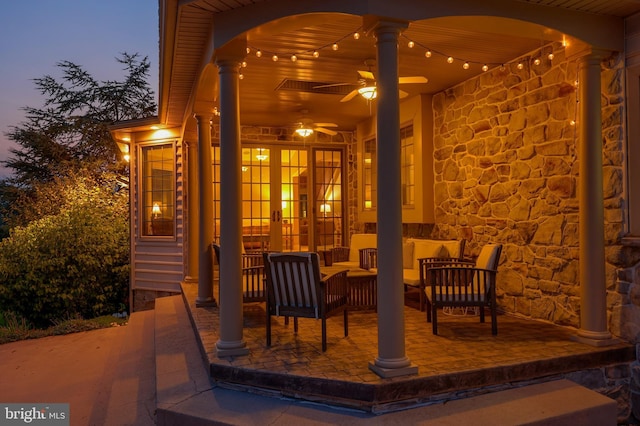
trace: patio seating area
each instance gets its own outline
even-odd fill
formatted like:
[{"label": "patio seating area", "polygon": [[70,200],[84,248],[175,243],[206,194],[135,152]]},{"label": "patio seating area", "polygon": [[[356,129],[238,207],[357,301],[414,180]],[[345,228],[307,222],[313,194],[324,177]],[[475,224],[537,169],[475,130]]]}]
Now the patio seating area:
[{"label": "patio seating area", "polygon": [[278,397],[291,397],[381,413],[452,399],[457,399],[557,378],[576,377],[577,372],[629,363],[635,359],[635,347],[623,343],[605,347],[594,347],[570,340],[575,331],[543,322],[527,320],[506,315],[499,315],[500,333],[496,336],[474,316],[443,316],[439,318],[438,335],[433,335],[425,313],[418,310],[418,298],[407,300],[405,308],[406,354],[418,368],[418,375],[382,379],[367,367],[377,357],[377,314],[373,311],[349,311],[349,335],[345,338],[341,316],[329,318],[327,329],[328,350],[323,353],[319,324],[303,324],[314,319],[302,319],[298,334],[292,332],[292,324],[284,325],[284,318],[272,319],[273,347],[267,347],[265,333],[266,312],[263,303],[244,304],[244,339],[249,350],[247,356],[217,358],[214,347],[219,338],[219,312],[217,307],[196,307],[197,285],[184,284],[183,294],[201,345],[210,366],[210,374],[217,385]]}]

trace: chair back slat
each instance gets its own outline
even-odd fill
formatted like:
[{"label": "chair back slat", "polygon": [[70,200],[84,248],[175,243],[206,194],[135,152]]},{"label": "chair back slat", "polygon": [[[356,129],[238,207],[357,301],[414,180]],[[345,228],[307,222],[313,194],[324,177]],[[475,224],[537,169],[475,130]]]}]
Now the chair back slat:
[{"label": "chair back slat", "polygon": [[281,311],[288,308],[307,309],[313,312],[315,318],[319,317],[319,287],[320,279],[318,253],[305,253],[264,253],[264,260],[267,276],[267,284],[268,290],[273,299],[275,305],[276,315],[281,315]]}]

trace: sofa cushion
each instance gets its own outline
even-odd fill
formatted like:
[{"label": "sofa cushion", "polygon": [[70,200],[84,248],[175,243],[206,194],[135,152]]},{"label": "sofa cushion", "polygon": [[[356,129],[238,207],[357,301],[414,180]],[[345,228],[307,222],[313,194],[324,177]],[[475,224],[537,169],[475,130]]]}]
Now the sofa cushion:
[{"label": "sofa cushion", "polygon": [[436,257],[440,257],[443,246],[440,241],[433,240],[429,240],[413,239],[414,246],[413,261],[412,269],[419,270],[419,263],[418,259],[423,258]]},{"label": "sofa cushion", "polygon": [[460,241],[456,240],[447,240],[442,242],[443,246],[443,250],[440,257],[461,258],[462,253],[460,253]]},{"label": "sofa cushion", "polygon": [[409,285],[416,287],[420,286],[420,273],[419,269],[408,268],[404,268],[403,271],[403,283]]},{"label": "sofa cushion", "polygon": [[356,262],[357,266],[355,267],[359,267],[359,250],[365,248],[377,248],[377,234],[353,234],[351,237],[351,241],[349,249],[349,262]]},{"label": "sofa cushion", "polygon": [[403,269],[412,269],[413,267],[414,242],[412,241],[405,241],[407,242],[403,242]]}]

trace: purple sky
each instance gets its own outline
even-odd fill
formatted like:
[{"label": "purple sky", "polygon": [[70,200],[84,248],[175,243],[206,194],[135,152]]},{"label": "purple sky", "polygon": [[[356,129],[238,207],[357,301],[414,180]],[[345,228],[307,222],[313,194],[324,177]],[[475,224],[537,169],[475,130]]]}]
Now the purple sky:
[{"label": "purple sky", "polygon": [[[107,1],[89,0],[32,0],[28,1],[3,1],[0,20],[0,161],[6,160],[9,154],[8,149],[13,143],[4,136],[10,129],[24,121],[23,106],[42,107],[43,99],[36,90],[32,79],[46,75],[61,76],[55,64],[66,59],[81,66],[98,80],[122,80],[125,74],[115,59],[121,52],[136,53],[150,58],[151,67],[149,84],[157,97],[158,87],[158,0],[111,0]],[[11,171],[0,166],[0,178],[8,176]]]}]

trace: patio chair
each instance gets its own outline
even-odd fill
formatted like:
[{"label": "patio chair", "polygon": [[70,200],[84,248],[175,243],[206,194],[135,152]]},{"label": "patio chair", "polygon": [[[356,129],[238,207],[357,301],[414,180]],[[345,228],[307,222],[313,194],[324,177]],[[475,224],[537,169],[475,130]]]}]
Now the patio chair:
[{"label": "patio chair", "polygon": [[298,317],[320,319],[322,323],[322,352],[326,351],[326,318],[343,312],[344,336],[348,336],[348,290],[346,274],[346,269],[321,278],[318,253],[310,252],[293,252],[289,253],[263,253],[266,276],[267,298],[266,308],[267,314],[266,330],[267,346],[271,347],[271,316],[294,317],[294,332],[298,332]]},{"label": "patio chair", "polygon": [[426,306],[427,315],[430,315],[430,305],[425,293],[428,277],[428,271],[431,267],[442,266],[458,263],[468,263],[473,265],[473,261],[464,259],[464,253],[466,242],[465,238],[460,240],[439,241],[442,243],[445,257],[435,257],[417,258],[419,266],[419,280],[418,284],[419,296],[419,307],[420,311],[425,311]]},{"label": "patio chair", "polygon": [[[242,271],[243,293],[243,303],[260,302],[265,301],[264,270],[262,253],[242,253]],[[218,264],[220,266],[220,245],[214,243],[213,246]]]},{"label": "patio chair", "polygon": [[433,334],[437,336],[437,309],[443,307],[478,307],[480,315],[480,322],[485,323],[485,306],[490,308],[493,335],[497,335],[496,275],[502,248],[502,244],[487,244],[482,249],[475,263],[471,264],[467,262],[452,262],[445,265],[432,266],[428,270],[428,279],[426,293],[431,306],[427,311],[427,321],[432,322]]}]

